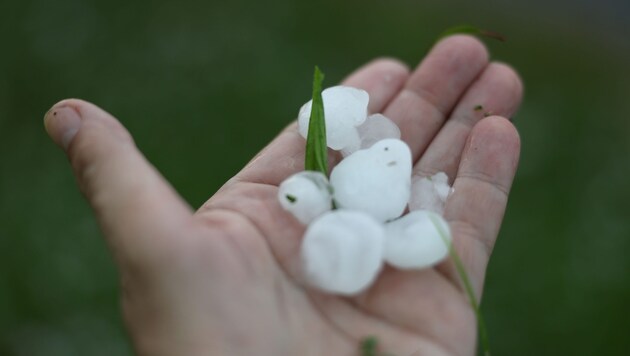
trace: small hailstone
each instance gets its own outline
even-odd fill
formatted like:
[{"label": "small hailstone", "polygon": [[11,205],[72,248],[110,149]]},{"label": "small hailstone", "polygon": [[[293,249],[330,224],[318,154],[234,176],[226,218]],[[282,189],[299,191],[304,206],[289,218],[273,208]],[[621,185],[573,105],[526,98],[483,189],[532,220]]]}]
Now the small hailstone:
[{"label": "small hailstone", "polygon": [[[399,219],[386,224],[385,251],[385,259],[390,265],[402,269],[421,269],[433,266],[445,258],[448,254],[451,241],[451,235],[449,225],[440,215],[424,210],[413,211]],[[435,223],[439,224],[441,230],[445,236],[441,235]]]},{"label": "small hailstone", "polygon": [[331,188],[325,175],[320,172],[310,171],[302,171],[291,176],[282,182],[279,187],[278,194],[278,198],[282,207],[293,214],[298,220],[304,224],[308,224],[320,215],[329,210],[331,210],[332,204]]},{"label": "small hailstone", "polygon": [[403,141],[395,139],[386,139],[378,142],[368,149],[360,150],[342,160],[332,171],[330,178],[330,182],[334,189],[334,198],[339,207],[366,212],[378,220],[382,222],[399,217],[404,211],[409,199],[410,193],[412,160],[410,149]]},{"label": "small hailstone", "polygon": [[[334,86],[326,89],[322,91],[322,97],[324,106],[327,146],[335,150],[341,150],[347,147],[356,147],[355,150],[360,146],[360,142],[357,127],[366,120],[369,97],[368,93],[363,90],[351,87],[343,86]],[[312,100],[302,106],[298,115],[298,128],[301,135],[306,139],[307,135],[312,105]]]},{"label": "small hailstone", "polygon": [[428,210],[439,214],[443,214],[445,203],[452,190],[448,183],[448,177],[444,172],[440,172],[430,177],[417,177],[413,179],[411,190],[411,195],[409,203],[409,207],[411,211],[418,210]]},{"label": "small hailstone", "polygon": [[364,123],[357,127],[358,134],[360,141],[360,147],[349,147],[341,151],[344,156],[348,156],[358,149],[365,149],[369,148],[378,141],[389,138],[400,139],[401,135],[400,129],[392,120],[381,114],[375,114],[368,116]]},{"label": "small hailstone", "polygon": [[304,236],[301,248],[301,257],[308,282],[315,287],[327,292],[348,295],[357,294],[369,286],[377,276],[383,263],[384,226],[368,215],[357,211],[341,210],[336,210],[324,214],[309,225]]}]

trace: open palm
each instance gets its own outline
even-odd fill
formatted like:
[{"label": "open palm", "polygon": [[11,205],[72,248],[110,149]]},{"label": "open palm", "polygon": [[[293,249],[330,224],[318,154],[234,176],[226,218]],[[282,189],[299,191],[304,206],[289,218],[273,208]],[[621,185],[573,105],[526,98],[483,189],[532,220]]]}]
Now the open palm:
[{"label": "open palm", "polygon": [[[72,98],[56,104],[45,117],[47,132],[68,154],[80,186],[92,206],[120,270],[124,316],[136,350],[142,355],[358,355],[360,340],[371,335],[378,338],[381,351],[400,356],[421,355],[474,355],[476,338],[476,320],[453,267],[448,261],[432,269],[410,272],[386,268],[369,290],[353,298],[331,296],[305,287],[299,277],[299,244],[305,228],[281,208],[277,200],[277,185],[292,173],[302,170],[305,142],[292,124],[197,211],[193,212],[136,149],[130,136],[118,121],[95,105]],[[500,227],[519,154],[519,136],[510,122],[500,116],[510,117],[519,105],[522,87],[517,75],[506,65],[488,62],[488,53],[480,42],[469,36],[452,36],[438,43],[413,73],[397,61],[382,59],[371,62],[348,77],[343,84],[365,89],[370,95],[370,112],[382,112],[400,126],[403,140],[409,144],[415,160],[414,174],[427,175],[444,170],[456,189],[447,202],[445,216],[451,225],[455,246],[480,297],[486,265]]]}]

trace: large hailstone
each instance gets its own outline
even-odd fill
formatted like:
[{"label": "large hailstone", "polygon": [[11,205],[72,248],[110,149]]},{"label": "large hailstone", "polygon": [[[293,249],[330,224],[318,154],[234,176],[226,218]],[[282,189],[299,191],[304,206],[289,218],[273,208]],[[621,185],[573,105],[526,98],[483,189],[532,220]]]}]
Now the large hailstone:
[{"label": "large hailstone", "polygon": [[395,139],[386,139],[378,142],[368,149],[358,151],[344,159],[333,169],[330,178],[330,182],[334,190],[334,199],[339,207],[366,212],[378,220],[382,222],[399,217],[404,211],[409,199],[410,193],[412,160],[410,149],[403,141]]},{"label": "large hailstone", "polygon": [[401,269],[421,269],[433,266],[443,260],[448,254],[450,245],[452,240],[449,225],[440,215],[424,210],[413,211],[399,219],[386,224],[385,251],[384,257],[387,263]]},{"label": "large hailstone", "polygon": [[358,149],[366,149],[371,147],[372,145],[381,140],[390,138],[399,139],[401,138],[401,133],[399,127],[391,120],[385,116],[379,113],[368,116],[364,123],[357,127],[360,142],[359,147],[351,146],[341,151],[344,157],[353,153]]},{"label": "large hailstone", "polygon": [[280,203],[283,208],[293,214],[298,220],[304,224],[308,224],[322,214],[332,208],[332,201],[331,188],[325,175],[320,172],[310,171],[302,171],[291,176],[282,182],[279,187],[278,194],[278,198]]},{"label": "large hailstone", "polygon": [[346,295],[354,295],[366,289],[374,280],[378,274],[383,264],[384,226],[368,215],[357,211],[341,210],[336,210],[324,214],[307,227],[301,247],[301,256],[307,281],[313,286],[327,292]]},{"label": "large hailstone", "polygon": [[[360,147],[360,141],[357,126],[361,125],[367,118],[367,111],[369,99],[369,95],[366,91],[352,87],[342,86],[334,86],[326,89],[322,91],[322,97],[324,106],[327,146],[334,150],[339,150],[346,149],[355,150]],[[305,139],[307,136],[312,104],[312,100],[302,106],[298,115],[298,126],[299,132]]]},{"label": "large hailstone", "polygon": [[432,211],[441,215],[443,214],[445,203],[449,195],[452,191],[451,187],[448,183],[448,176],[443,172],[439,172],[430,177],[414,177],[411,188],[411,195],[409,203],[409,208],[411,211],[418,210],[427,210]]}]

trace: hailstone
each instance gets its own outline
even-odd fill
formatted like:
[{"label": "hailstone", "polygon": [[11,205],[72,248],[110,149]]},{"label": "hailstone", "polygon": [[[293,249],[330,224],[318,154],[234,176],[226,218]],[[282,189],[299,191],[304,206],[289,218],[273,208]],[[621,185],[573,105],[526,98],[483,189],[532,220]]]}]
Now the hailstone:
[{"label": "hailstone", "polygon": [[440,172],[430,177],[414,177],[411,188],[411,195],[409,203],[409,210],[428,210],[443,215],[445,203],[452,190],[448,183],[448,177],[444,172]]},{"label": "hailstone", "polygon": [[440,215],[424,210],[413,211],[399,219],[386,224],[384,258],[390,265],[402,269],[421,269],[433,266],[444,259],[448,254],[451,241],[451,235],[449,225]]},{"label": "hailstone", "polygon": [[368,215],[357,211],[341,210],[335,210],[324,214],[309,225],[305,233],[301,248],[301,254],[305,275],[310,285],[327,292],[348,295],[354,295],[366,289],[374,280],[378,274],[383,264],[384,226]]},{"label": "hailstone", "polygon": [[399,217],[404,211],[408,202],[410,194],[412,159],[410,149],[403,141],[396,139],[386,139],[378,142],[368,149],[360,150],[342,160],[331,172],[330,182],[334,190],[334,199],[339,207],[366,212],[379,221],[383,222]]},{"label": "hailstone", "polygon": [[[327,146],[334,150],[350,149],[355,150],[360,147],[360,138],[356,127],[360,125],[367,119],[367,111],[369,99],[369,95],[366,91],[352,87],[342,86],[333,86],[322,91],[322,97],[324,106]],[[299,133],[305,138],[307,137],[312,105],[312,100],[302,106],[298,115],[298,125]]]},{"label": "hailstone", "polygon": [[367,149],[380,140],[389,138],[400,139],[401,137],[401,133],[399,127],[391,120],[385,116],[379,113],[368,116],[364,123],[357,127],[360,143],[359,147],[353,146],[348,147],[342,150],[343,156],[347,156],[353,153],[358,149]]},{"label": "hailstone", "polygon": [[280,203],[283,208],[293,214],[298,220],[304,224],[308,224],[320,215],[332,208],[332,201],[331,188],[325,175],[320,172],[310,171],[302,171],[291,176],[282,182],[279,187],[278,194],[278,198]]}]

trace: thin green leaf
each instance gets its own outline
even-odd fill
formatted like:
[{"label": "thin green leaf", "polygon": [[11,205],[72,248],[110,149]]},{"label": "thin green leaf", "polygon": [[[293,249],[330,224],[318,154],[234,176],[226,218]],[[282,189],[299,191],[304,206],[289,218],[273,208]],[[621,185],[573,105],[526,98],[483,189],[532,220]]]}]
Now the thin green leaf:
[{"label": "thin green leaf", "polygon": [[450,28],[444,31],[438,38],[438,40],[451,35],[458,34],[467,34],[495,39],[505,43],[506,39],[505,36],[497,32],[481,29],[474,26],[468,25],[459,25]]},{"label": "thin green leaf", "polygon": [[361,356],[377,356],[377,348],[378,342],[377,338],[373,336],[370,336],[363,339],[360,346],[361,348]]},{"label": "thin green leaf", "polygon": [[449,254],[455,265],[457,271],[463,284],[466,293],[477,320],[481,347],[483,351],[483,356],[490,356],[489,344],[486,326],[470,280],[461,260],[452,243],[448,239],[445,232],[442,228],[441,224],[432,216],[430,218],[445,244],[448,246]]},{"label": "thin green leaf", "polygon": [[328,174],[327,144],[326,139],[326,131],[324,111],[322,95],[322,83],[325,75],[315,66],[313,82],[312,104],[307,137],[305,159],[305,170],[316,171],[322,172],[326,177]]},{"label": "thin green leaf", "polygon": [[395,356],[394,354],[386,353],[378,351],[378,339],[374,336],[368,336],[361,340],[360,347],[360,356]]}]

